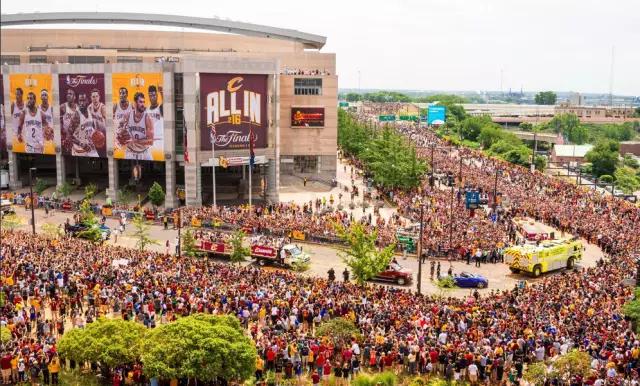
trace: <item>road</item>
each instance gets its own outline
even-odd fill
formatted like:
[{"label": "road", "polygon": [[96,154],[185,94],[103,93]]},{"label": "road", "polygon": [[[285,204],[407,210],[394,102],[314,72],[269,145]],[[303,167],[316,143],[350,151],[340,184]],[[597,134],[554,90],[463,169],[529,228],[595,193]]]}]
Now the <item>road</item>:
[{"label": "road", "polygon": [[[484,275],[489,281],[489,287],[479,291],[485,294],[495,290],[505,290],[512,289],[519,281],[524,280],[529,283],[534,283],[538,280],[527,276],[511,273],[506,265],[501,263],[491,264],[485,264],[480,267],[475,267],[473,263],[469,265],[461,261],[449,262],[441,259],[441,274],[445,275],[451,263],[454,273],[459,273],[464,271]],[[346,267],[339,255],[339,249],[333,246],[320,245],[307,243],[300,243],[303,250],[311,255],[311,262],[309,270],[301,274],[311,276],[327,278],[327,271],[331,268],[335,269],[337,280],[342,280],[342,273]],[[429,277],[430,261],[422,266],[422,293],[461,297],[469,296],[473,290],[456,288],[450,289],[443,293]],[[177,236],[177,230],[164,230],[162,226],[156,225],[150,225],[150,237],[157,240],[158,244],[149,246],[147,249],[165,253],[165,242],[169,240],[171,254],[175,249],[175,244]],[[38,233],[43,233],[42,225],[46,223],[55,224],[63,224],[68,218],[72,222],[73,214],[68,212],[55,212],[46,217],[43,210],[36,210],[36,228]],[[576,265],[579,267],[593,267],[603,254],[597,246],[589,244],[583,240],[586,249],[582,261]],[[413,283],[400,288],[416,290],[418,262],[415,256],[397,256],[398,262],[413,273]],[[136,241],[132,236],[132,226],[128,225],[124,234],[117,237],[117,242],[113,236],[108,243],[126,247],[135,248]],[[29,231],[31,227],[27,223],[31,213],[20,207],[16,207],[17,214],[24,222],[20,229]],[[107,219],[107,225],[114,230],[118,225],[116,219]],[[536,226],[542,228],[549,232],[555,229],[537,222]],[[254,264],[248,260],[243,264]],[[555,230],[556,234],[561,235],[559,231]],[[559,272],[551,274],[562,274]]]}]

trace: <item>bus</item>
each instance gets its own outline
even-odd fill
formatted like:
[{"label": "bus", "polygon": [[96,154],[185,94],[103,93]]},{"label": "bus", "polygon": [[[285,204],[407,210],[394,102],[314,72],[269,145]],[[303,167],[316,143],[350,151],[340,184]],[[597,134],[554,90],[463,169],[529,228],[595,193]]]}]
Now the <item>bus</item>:
[{"label": "bus", "polygon": [[538,277],[543,273],[554,271],[564,268],[573,269],[576,263],[581,260],[584,248],[580,240],[576,238],[561,240],[549,240],[543,241],[536,245],[525,245],[506,248],[504,252],[504,260],[513,273],[524,273],[532,275],[534,277]]}]

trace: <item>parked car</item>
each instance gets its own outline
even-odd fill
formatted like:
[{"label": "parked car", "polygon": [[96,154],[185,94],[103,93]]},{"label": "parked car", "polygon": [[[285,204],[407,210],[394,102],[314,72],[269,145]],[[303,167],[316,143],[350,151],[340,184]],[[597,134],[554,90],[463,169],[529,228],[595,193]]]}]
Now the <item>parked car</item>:
[{"label": "parked car", "polygon": [[402,266],[396,262],[391,262],[387,267],[387,269],[375,276],[373,280],[389,282],[395,283],[399,285],[403,285],[411,283],[412,279],[412,275],[410,271]]},{"label": "parked car", "polygon": [[[84,224],[79,224],[75,225],[71,225],[67,226],[67,233],[74,237],[80,237],[79,233],[88,229],[88,226]],[[101,225],[96,225],[99,229],[101,233],[103,241],[110,239],[111,231],[109,227],[104,224],[99,224]]]},{"label": "parked car", "polygon": [[488,287],[488,279],[487,279],[481,275],[474,274],[466,272],[463,272],[458,275],[454,275],[453,279],[456,286],[463,288],[484,288]]}]

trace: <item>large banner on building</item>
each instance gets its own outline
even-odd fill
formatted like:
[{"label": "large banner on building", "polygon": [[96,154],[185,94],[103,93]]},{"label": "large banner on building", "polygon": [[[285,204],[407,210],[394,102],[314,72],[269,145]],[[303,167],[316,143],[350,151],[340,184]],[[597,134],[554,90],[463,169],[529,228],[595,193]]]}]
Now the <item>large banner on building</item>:
[{"label": "large banner on building", "polygon": [[54,136],[52,120],[53,120],[51,93],[52,79],[51,74],[9,74],[10,90],[10,103],[11,127],[7,122],[7,145],[13,152],[39,154],[55,154]]},{"label": "large banner on building", "polygon": [[217,74],[200,73],[201,137],[201,150],[211,150],[212,138],[215,137],[215,147],[220,150],[249,148],[250,129],[253,128],[254,138],[254,148],[264,148],[268,146],[267,135],[268,126],[267,117],[267,90],[268,80],[267,75]]},{"label": "large banner on building", "polygon": [[104,74],[59,74],[59,100],[62,154],[75,156],[98,157],[106,157],[106,122],[107,114],[105,104]]},{"label": "large banner on building", "polygon": [[4,100],[4,88],[3,77],[0,73],[0,158],[4,158],[6,151],[6,138],[7,140],[6,125],[7,121],[5,113]]},{"label": "large banner on building", "polygon": [[324,127],[325,113],[325,109],[322,107],[292,107],[291,112],[291,128],[317,127]]},{"label": "large banner on building", "polygon": [[114,148],[114,158],[123,159],[157,161],[164,161],[164,138],[162,82],[163,75],[159,73],[113,73],[112,78],[112,96],[115,139]]}]

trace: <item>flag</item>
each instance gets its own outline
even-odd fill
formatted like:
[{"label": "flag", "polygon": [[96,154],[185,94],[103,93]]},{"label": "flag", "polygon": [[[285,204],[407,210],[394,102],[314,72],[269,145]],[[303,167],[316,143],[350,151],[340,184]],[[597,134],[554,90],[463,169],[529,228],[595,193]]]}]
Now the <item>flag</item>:
[{"label": "flag", "polygon": [[184,161],[185,163],[189,163],[189,157],[187,139],[187,129],[186,122],[183,117],[183,145]]},{"label": "flag", "polygon": [[254,128],[250,127],[249,141],[250,159],[250,166],[252,169],[255,163],[254,143],[255,138],[254,134],[253,129]]},{"label": "flag", "polygon": [[217,134],[216,129],[214,124],[209,124],[210,130],[211,130],[210,135],[210,139],[212,143],[212,147],[214,146],[216,137]]}]

